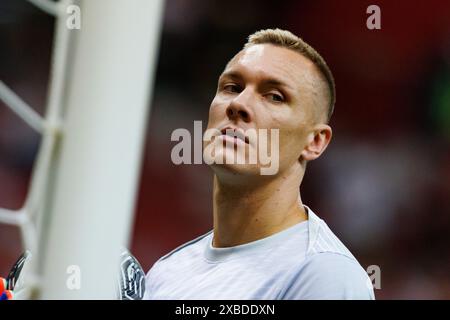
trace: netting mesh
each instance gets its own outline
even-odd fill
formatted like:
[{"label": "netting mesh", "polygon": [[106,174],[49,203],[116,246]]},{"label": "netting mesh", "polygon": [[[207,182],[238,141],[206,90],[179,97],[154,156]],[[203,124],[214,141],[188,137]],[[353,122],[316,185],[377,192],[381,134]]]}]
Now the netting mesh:
[{"label": "netting mesh", "polygon": [[[23,206],[18,210],[0,208],[0,223],[19,227],[22,243],[22,250],[29,250],[33,252],[39,252],[39,237],[42,227],[43,216],[51,166],[53,159],[55,144],[61,132],[62,109],[61,102],[63,92],[65,75],[65,68],[68,48],[69,32],[65,25],[65,8],[74,2],[70,0],[51,1],[46,0],[27,0],[46,13],[54,16],[56,25],[53,46],[53,52],[50,82],[45,113],[42,117],[18,95],[0,80],[0,100],[28,125],[42,136],[30,183],[30,187]],[[28,286],[37,285],[38,280],[36,275],[30,275]]]}]

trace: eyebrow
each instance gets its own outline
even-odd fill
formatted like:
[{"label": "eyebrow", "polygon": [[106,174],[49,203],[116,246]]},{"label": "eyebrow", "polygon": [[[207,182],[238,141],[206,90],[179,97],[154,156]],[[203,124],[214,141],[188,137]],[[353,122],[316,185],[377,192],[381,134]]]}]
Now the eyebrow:
[{"label": "eyebrow", "polygon": [[[268,85],[284,87],[289,89],[291,90],[295,90],[292,86],[288,84],[283,81],[273,77],[268,77],[263,80],[263,83]],[[243,77],[240,72],[234,71],[225,71],[219,78],[219,80],[226,77],[237,79],[241,80]]]}]

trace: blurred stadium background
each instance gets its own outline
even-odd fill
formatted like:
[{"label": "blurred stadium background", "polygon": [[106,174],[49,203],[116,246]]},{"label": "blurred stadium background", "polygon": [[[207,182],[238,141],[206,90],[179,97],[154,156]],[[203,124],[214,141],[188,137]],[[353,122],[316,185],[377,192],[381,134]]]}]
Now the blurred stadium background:
[{"label": "blurred stadium background", "polygon": [[[334,140],[324,156],[310,165],[302,189],[302,200],[318,213],[353,252],[363,266],[378,265],[381,269],[381,289],[375,291],[377,299],[450,299],[450,147],[450,1],[432,0],[426,2],[392,1],[332,1],[247,1],[166,0],[155,90],[152,102],[131,249],[146,271],[161,256],[177,246],[209,230],[212,225],[211,207],[212,175],[206,165],[174,165],[170,158],[172,131],[177,128],[193,129],[193,120],[207,120],[208,108],[215,91],[216,81],[226,62],[241,48],[247,35],[261,28],[276,27],[288,29],[305,39],[324,56],[334,73],[337,85],[337,105],[331,124],[334,129]],[[45,107],[54,27],[53,19],[25,1],[1,0],[0,5],[0,78],[41,113]],[[19,209],[25,198],[40,137],[0,102],[0,207]],[[16,228],[0,225],[0,275],[6,275],[11,265],[21,252],[19,232]],[[381,6],[381,30],[366,29],[366,9],[371,3]]]}]

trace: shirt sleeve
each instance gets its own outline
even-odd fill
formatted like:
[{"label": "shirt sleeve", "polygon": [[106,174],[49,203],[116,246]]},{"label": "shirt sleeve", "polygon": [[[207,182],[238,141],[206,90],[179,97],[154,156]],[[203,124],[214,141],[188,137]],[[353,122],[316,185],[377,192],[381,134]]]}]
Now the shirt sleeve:
[{"label": "shirt sleeve", "polygon": [[157,278],[155,275],[157,272],[157,261],[147,273],[145,279],[145,290],[143,298],[143,300],[152,300],[153,298],[153,289],[155,282]]},{"label": "shirt sleeve", "polygon": [[325,252],[315,254],[308,257],[298,270],[290,277],[281,293],[280,299],[293,300],[375,300],[372,284],[367,274],[357,261],[338,253]]}]

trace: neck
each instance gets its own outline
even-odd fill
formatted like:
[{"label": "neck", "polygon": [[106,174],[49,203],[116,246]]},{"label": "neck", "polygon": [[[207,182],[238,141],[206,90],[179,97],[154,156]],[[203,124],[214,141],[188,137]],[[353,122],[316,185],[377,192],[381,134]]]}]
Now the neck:
[{"label": "neck", "polygon": [[214,223],[214,232],[213,247],[228,247],[243,244],[261,239],[281,231],[307,219],[305,211],[299,197],[299,188],[302,176],[301,168],[297,168],[290,171],[297,171],[283,174],[258,184],[232,185],[224,183],[215,175],[214,180],[213,205]]}]

